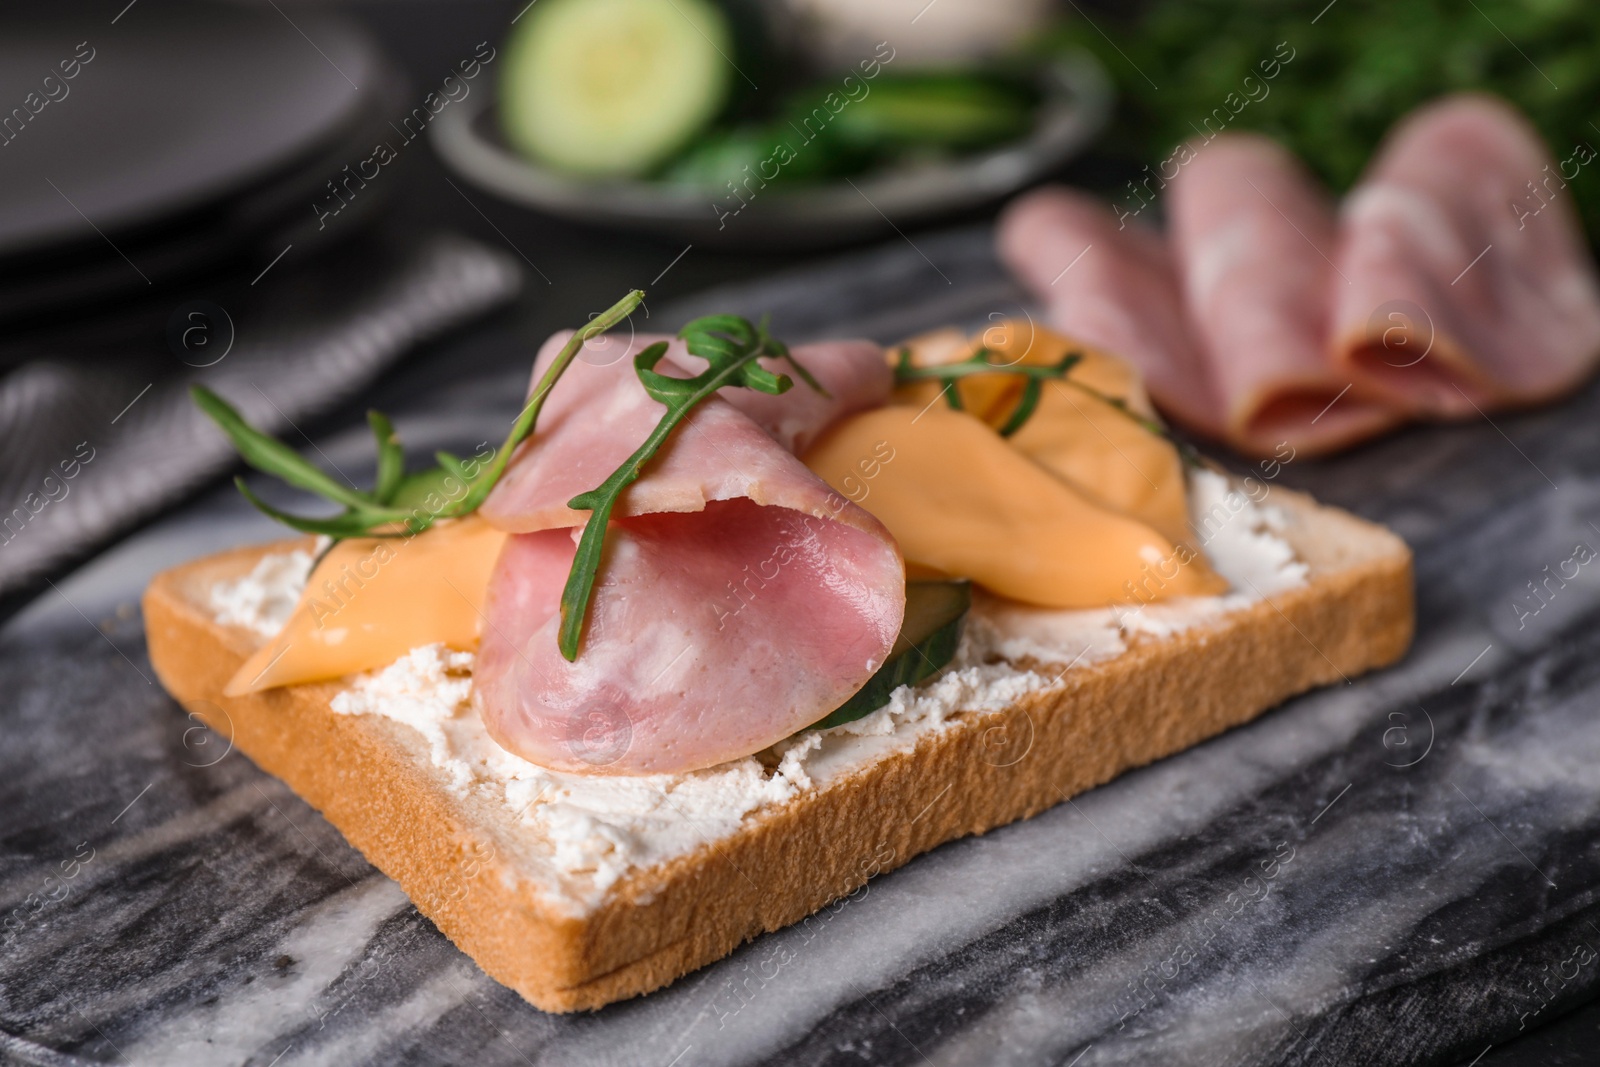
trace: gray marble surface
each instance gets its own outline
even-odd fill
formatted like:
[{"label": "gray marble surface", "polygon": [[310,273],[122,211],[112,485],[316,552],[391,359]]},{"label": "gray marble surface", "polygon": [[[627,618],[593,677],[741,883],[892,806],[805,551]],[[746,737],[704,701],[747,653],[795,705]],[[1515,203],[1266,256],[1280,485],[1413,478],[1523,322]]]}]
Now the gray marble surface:
[{"label": "gray marble surface", "polygon": [[[43,1064],[586,1064],[676,1067],[705,1064],[1461,1063],[1591,997],[1600,985],[1600,629],[1600,562],[1535,601],[1528,588],[1584,546],[1600,550],[1600,393],[1592,388],[1566,405],[1519,417],[1408,432],[1331,463],[1292,462],[1276,480],[1392,525],[1417,551],[1420,626],[1415,650],[1397,668],[1299,698],[1245,727],[1011,827],[935,850],[823,912],[815,923],[766,936],[658,994],[582,1016],[546,1016],[484,976],[308,806],[182,712],[152,681],[134,601],[150,573],[203,551],[278,535],[228,491],[213,492],[104,554],[7,624],[0,645],[0,1062]],[[977,232],[960,232],[858,255],[827,268],[656,310],[658,324],[704,310],[771,311],[782,336],[862,332],[886,340],[925,326],[1023,310]],[[460,380],[395,413],[401,433],[417,448],[467,446],[515,409],[522,374]],[[331,462],[362,466],[366,431],[354,428],[317,442]]]}]

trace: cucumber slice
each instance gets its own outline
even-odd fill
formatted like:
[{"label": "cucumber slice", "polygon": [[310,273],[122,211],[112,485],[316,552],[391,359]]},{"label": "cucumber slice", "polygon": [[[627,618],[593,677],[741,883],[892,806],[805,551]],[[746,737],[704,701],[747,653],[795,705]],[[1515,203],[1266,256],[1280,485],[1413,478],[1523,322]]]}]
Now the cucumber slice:
[{"label": "cucumber slice", "polygon": [[954,657],[971,603],[970,582],[908,581],[906,610],[902,630],[885,663],[853,697],[810,728],[825,729],[861,718],[887,704],[891,693],[898,687],[917,683],[935,674]]},{"label": "cucumber slice", "polygon": [[587,176],[628,176],[646,173],[676,153],[714,119],[728,102],[732,77],[733,33],[724,12],[706,0],[539,0],[508,40],[499,108],[504,132],[512,147],[555,168]]}]

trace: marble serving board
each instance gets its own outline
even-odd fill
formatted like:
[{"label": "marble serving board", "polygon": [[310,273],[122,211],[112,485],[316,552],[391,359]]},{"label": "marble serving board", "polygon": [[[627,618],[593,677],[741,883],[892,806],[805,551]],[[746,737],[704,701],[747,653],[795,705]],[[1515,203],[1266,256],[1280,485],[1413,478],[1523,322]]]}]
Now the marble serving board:
[{"label": "marble serving board", "polygon": [[[586,1064],[652,1067],[727,1064],[1094,1064],[1461,1063],[1593,996],[1600,983],[1600,563],[1578,563],[1600,551],[1600,393],[1591,388],[1565,405],[1528,415],[1409,432],[1330,463],[1291,462],[1263,485],[1301,488],[1395,528],[1416,550],[1420,617],[1416,647],[1399,667],[1296,699],[1252,724],[1006,829],[943,846],[824,911],[814,922],[764,937],[664,991],[584,1016],[544,1015],[486,977],[310,808],[178,708],[152,680],[135,601],[149,574],[206,550],[277,537],[277,529],[220,489],[124,542],[49,592],[0,634],[0,1062],[35,1064]],[[780,336],[864,333],[885,341],[953,319],[971,325],[1027,310],[989,254],[987,233],[971,229],[857,255],[826,268],[657,310],[656,323],[703,311],[772,312]],[[516,409],[526,369],[431,389],[395,420],[413,448],[466,447]],[[364,428],[318,441],[323,457],[349,471],[367,462]],[[1565,572],[1539,600],[1528,585]]]}]

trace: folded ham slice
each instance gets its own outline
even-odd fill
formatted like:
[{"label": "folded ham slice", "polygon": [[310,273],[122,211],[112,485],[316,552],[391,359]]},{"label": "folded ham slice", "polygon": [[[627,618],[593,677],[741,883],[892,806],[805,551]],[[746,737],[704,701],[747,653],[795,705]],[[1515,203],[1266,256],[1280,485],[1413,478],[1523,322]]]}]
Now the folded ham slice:
[{"label": "folded ham slice", "polygon": [[[837,418],[886,402],[894,380],[882,348],[865,341],[843,341],[795,347],[794,355],[827,392],[822,396],[801,382],[780,397],[745,389],[728,389],[698,408],[653,460],[646,475],[624,493],[614,516],[700,510],[707,502],[747,495],[760,504],[776,503],[802,466],[792,458]],[[583,524],[588,513],[567,508],[566,501],[600,484],[630,456],[658,423],[666,408],[646,394],[633,371],[632,357],[654,342],[670,342],[658,372],[688,377],[703,371],[705,363],[689,355],[683,342],[667,336],[639,335],[629,342],[622,357],[608,354],[604,363],[575,360],[546,401],[535,440],[524,446],[480,511],[483,517],[502,530],[524,532]],[[567,330],[547,340],[538,357],[535,377],[572,334]],[[793,368],[781,360],[765,360],[768,369],[794,377]]]},{"label": "folded ham slice", "polygon": [[1192,430],[1219,437],[1224,429],[1220,406],[1187,320],[1170,252],[1160,235],[1137,224],[1121,226],[1104,203],[1084,195],[1052,186],[1022,196],[1006,208],[998,223],[998,247],[1002,260],[1045,304],[1052,322],[1073,339],[1126,359],[1139,370],[1150,393],[1168,415]]},{"label": "folded ham slice", "polygon": [[1224,134],[1186,146],[1189,159],[1166,191],[1169,231],[1189,319],[1222,408],[1224,437],[1236,448],[1249,454],[1272,454],[1283,441],[1302,453],[1321,453],[1343,448],[1395,426],[1402,417],[1369,395],[1364,383],[1331,363],[1326,347],[1330,309],[1338,291],[1349,284],[1332,266],[1337,240],[1334,206],[1315,180],[1290,152],[1264,136]]},{"label": "folded ham slice", "polygon": [[[892,383],[882,350],[854,342],[796,347],[795,356],[829,391],[825,399],[798,382],[781,404],[748,390],[730,389],[697,407],[618,504],[578,661],[563,660],[557,647],[558,603],[586,514],[566,508],[566,500],[601,483],[649,434],[665,410],[639,384],[630,357],[657,338],[638,337],[621,357],[602,366],[579,359],[552,392],[533,440],[524,446],[480,513],[512,534],[490,579],[473,695],[491,735],[509,751],[547,767],[592,773],[647,774],[694,770],[755,752],[820,719],[854,693],[884,661],[898,634],[904,609],[904,566],[893,540],[878,520],[828,487],[791,454],[843,414],[885,402]],[[657,371],[690,376],[705,366],[676,341]],[[543,365],[567,338],[558,334],[540,352]]]},{"label": "folded ham slice", "polygon": [[1474,417],[1481,410],[1546,401],[1574,388],[1600,364],[1600,283],[1561,171],[1534,130],[1513,108],[1492,98],[1465,94],[1424,107],[1399,125],[1336,221],[1322,192],[1293,157],[1265,137],[1227,134],[1180,148],[1181,167],[1167,191],[1171,248],[1150,230],[1115,222],[1106,208],[1081,195],[1051,188],[1020,198],[1002,216],[998,238],[1001,257],[1047,304],[1053,322],[1068,334],[1128,359],[1143,372],[1154,400],[1177,422],[1248,453],[1267,454],[1286,441],[1300,453],[1330,452],[1417,417]]},{"label": "folded ham slice", "polygon": [[1593,370],[1600,355],[1600,287],[1573,206],[1544,143],[1519,113],[1493,98],[1471,95],[1452,97],[1421,109],[1400,124],[1344,206],[1343,237],[1335,262],[1349,284],[1337,287],[1333,324],[1336,358],[1347,369],[1358,372],[1400,410],[1429,417],[1475,416],[1478,408],[1539,402],[1573,388]]}]

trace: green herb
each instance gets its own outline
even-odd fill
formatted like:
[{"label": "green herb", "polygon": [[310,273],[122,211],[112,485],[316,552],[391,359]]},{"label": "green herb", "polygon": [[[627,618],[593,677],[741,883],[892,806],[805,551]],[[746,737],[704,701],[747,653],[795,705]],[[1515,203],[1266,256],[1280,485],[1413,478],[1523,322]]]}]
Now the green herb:
[{"label": "green herb", "polygon": [[[575,333],[545,371],[498,452],[487,464],[462,460],[444,451],[434,454],[438,465],[409,475],[404,473],[404,451],[387,416],[372,410],[367,416],[377,444],[377,472],[373,488],[367,492],[341,485],[281,441],[250,426],[235,409],[215,393],[198,384],[190,388],[195,404],[218,424],[250,466],[344,506],[344,512],[328,518],[301,517],[272,507],[255,495],[241,477],[234,480],[243,496],[264,513],[294,529],[341,539],[362,536],[406,536],[420,532],[440,519],[460,518],[478,509],[502,476],[516,447],[531,435],[548,394],[587,341],[623,321],[642,301],[644,292],[635,290]],[[428,504],[429,499],[448,499],[442,507]]]},{"label": "green herb", "polygon": [[[836,140],[880,159],[919,154],[971,152],[1025,137],[1031,129],[1040,95],[1032,71],[1015,73],[1005,67],[909,71],[879,76],[861,98],[840,106],[829,132]],[[792,121],[801,126],[826,114],[823,94],[814,90],[810,98],[798,97],[790,106]]]},{"label": "green herb", "polygon": [[827,395],[815,378],[793,358],[785,346],[768,335],[765,319],[759,326],[737,316],[715,315],[694,320],[680,329],[678,337],[686,341],[689,353],[706,361],[709,368],[693,378],[681,379],[658,374],[654,369],[668,350],[665,341],[653,344],[634,357],[635,370],[648,395],[668,407],[665,415],[640,447],[598,487],[569,500],[569,508],[590,511],[560,600],[561,622],[558,641],[561,654],[571,662],[577,657],[588,608],[601,563],[606,530],[620,494],[641,475],[643,469],[693,408],[725,386],[738,386],[773,395],[785,393],[794,384],[788,376],[773,374],[756,362],[763,357],[783,358],[810,388]]},{"label": "green herb", "polygon": [[910,349],[903,348],[899,350],[894,374],[897,382],[905,383],[930,380],[944,382],[943,395],[951,409],[964,410],[957,383],[962,378],[975,375],[1002,373],[1024,378],[1023,391],[1016,408],[999,431],[1001,435],[1009,437],[1021,429],[1036,410],[1041,397],[1043,385],[1046,380],[1067,380],[1067,373],[1084,357],[1079,353],[1067,353],[1055,364],[1042,366],[997,364],[989,362],[990,350],[981,347],[965,360],[934,366],[924,367],[913,366]]},{"label": "green herb", "polygon": [[971,605],[971,583],[965,580],[951,581],[907,580],[906,601],[901,631],[885,662],[860,689],[839,707],[806,729],[826,729],[859,719],[887,704],[893,691],[902,686],[919,684],[937,673],[954,659]]},{"label": "green herb", "polygon": [[659,176],[668,183],[705,187],[726,196],[725,187],[757,177],[763,190],[769,183],[786,186],[847,177],[903,162],[975,152],[1027,136],[1040,97],[1032,70],[1019,73],[998,66],[894,73],[887,70],[859,84],[853,96],[847,94],[853,78],[811,84],[778,98],[776,109],[743,116],[737,125],[715,127],[700,134]]},{"label": "green herb", "polygon": [[982,347],[964,360],[936,366],[918,367],[912,364],[912,353],[908,347],[898,351],[895,372],[896,381],[903,383],[929,380],[946,382],[942,395],[953,410],[964,410],[957,383],[962,378],[982,374],[1011,374],[1025,379],[1023,392],[1016,407],[998,432],[1007,438],[1020,430],[1037,410],[1045,380],[1057,380],[1111,407],[1147,431],[1165,439],[1172,444],[1185,464],[1194,468],[1202,465],[1202,459],[1192,445],[1174,435],[1166,426],[1131,409],[1124,398],[1112,396],[1070,377],[1070,370],[1084,359],[1082,353],[1068,352],[1055,364],[1040,366],[995,364],[988,361],[992,351]]}]

